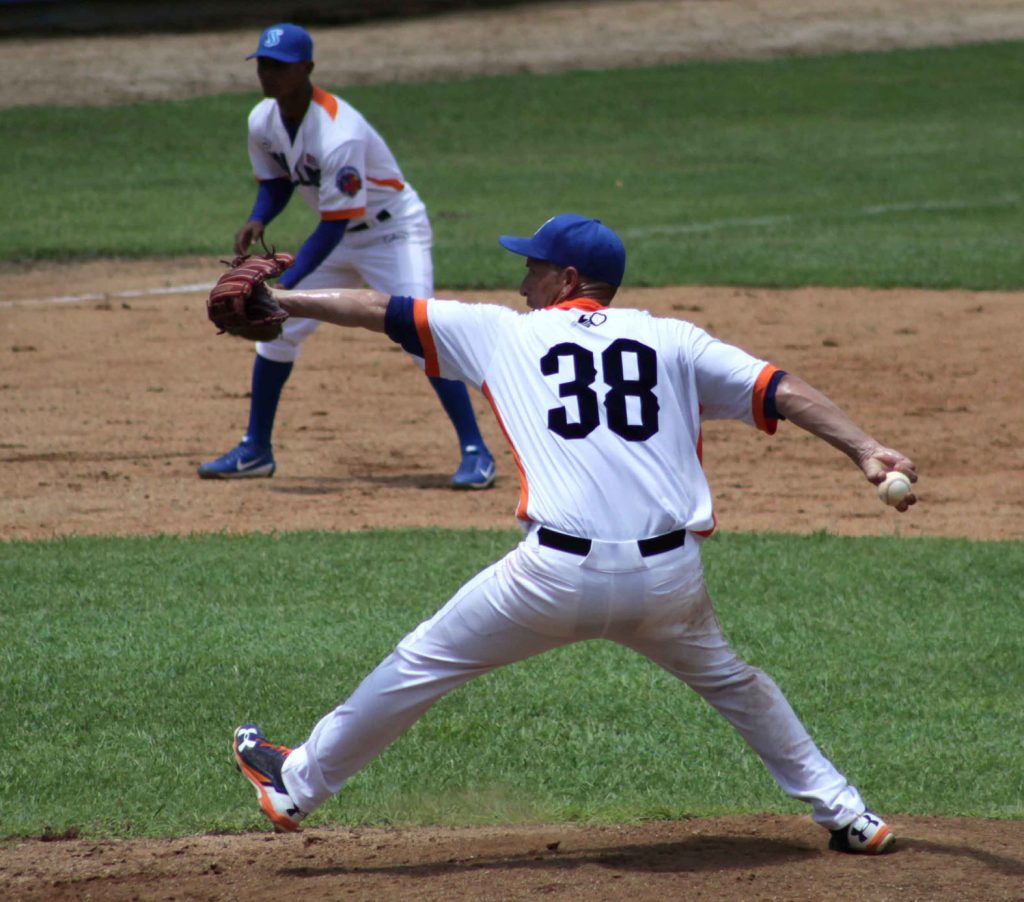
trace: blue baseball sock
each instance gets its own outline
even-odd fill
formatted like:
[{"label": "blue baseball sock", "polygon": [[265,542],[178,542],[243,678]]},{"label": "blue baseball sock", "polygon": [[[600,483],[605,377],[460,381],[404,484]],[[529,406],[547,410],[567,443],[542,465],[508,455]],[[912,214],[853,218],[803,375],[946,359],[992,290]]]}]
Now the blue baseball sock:
[{"label": "blue baseball sock", "polygon": [[437,394],[457,433],[461,449],[465,449],[468,446],[475,446],[482,450],[487,450],[480,432],[466,385],[460,381],[433,377],[428,377]]},{"label": "blue baseball sock", "polygon": [[283,387],[293,369],[293,362],[282,363],[269,360],[256,353],[253,367],[249,423],[246,434],[249,443],[261,448],[270,448],[272,431],[276,412]]}]

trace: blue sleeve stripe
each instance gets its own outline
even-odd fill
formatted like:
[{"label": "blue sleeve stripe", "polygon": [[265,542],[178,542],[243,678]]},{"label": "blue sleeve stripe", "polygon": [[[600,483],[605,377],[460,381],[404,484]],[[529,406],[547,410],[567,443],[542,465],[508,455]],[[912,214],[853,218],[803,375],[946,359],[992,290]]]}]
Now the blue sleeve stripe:
[{"label": "blue sleeve stripe", "polygon": [[406,351],[418,357],[424,357],[424,350],[416,327],[414,315],[414,298],[407,296],[392,296],[389,301],[386,312],[385,325],[386,334]]},{"label": "blue sleeve stripe", "polygon": [[778,413],[775,400],[776,396],[777,387],[782,378],[787,375],[786,371],[780,370],[776,370],[771,377],[768,385],[765,391],[764,406],[764,416],[768,420],[786,419]]}]

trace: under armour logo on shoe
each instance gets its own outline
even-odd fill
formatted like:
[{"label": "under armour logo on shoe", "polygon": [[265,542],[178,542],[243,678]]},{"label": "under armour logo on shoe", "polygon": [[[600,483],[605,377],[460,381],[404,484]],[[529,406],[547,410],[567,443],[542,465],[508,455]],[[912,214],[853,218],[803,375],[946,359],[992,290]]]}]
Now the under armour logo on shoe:
[{"label": "under armour logo on shoe", "polygon": [[236,732],[236,739],[238,740],[237,747],[238,751],[243,751],[257,747],[256,739],[259,734],[258,730],[251,728],[240,729]]},{"label": "under armour logo on shoe", "polygon": [[866,843],[868,840],[868,830],[873,827],[877,828],[881,821],[875,818],[865,812],[849,829],[850,835],[856,837],[862,842]]}]

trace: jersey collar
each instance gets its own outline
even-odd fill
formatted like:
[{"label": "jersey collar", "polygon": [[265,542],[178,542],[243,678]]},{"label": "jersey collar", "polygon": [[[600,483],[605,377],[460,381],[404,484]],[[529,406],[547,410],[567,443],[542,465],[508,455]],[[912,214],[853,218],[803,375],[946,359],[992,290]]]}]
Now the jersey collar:
[{"label": "jersey collar", "polygon": [[543,308],[547,310],[555,309],[564,310],[577,309],[589,312],[605,309],[608,306],[594,299],[585,297],[579,297],[568,300]]}]

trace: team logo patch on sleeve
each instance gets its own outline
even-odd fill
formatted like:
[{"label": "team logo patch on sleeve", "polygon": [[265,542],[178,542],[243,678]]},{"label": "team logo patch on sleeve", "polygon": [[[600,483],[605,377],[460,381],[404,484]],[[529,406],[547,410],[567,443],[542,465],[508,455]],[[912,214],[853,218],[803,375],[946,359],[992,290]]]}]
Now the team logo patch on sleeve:
[{"label": "team logo patch on sleeve", "polygon": [[363,182],[359,172],[355,167],[349,166],[345,166],[337,173],[336,182],[339,191],[350,197],[354,196],[361,190]]}]

